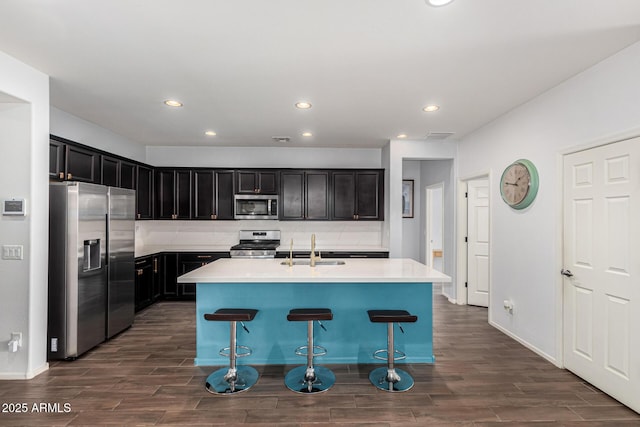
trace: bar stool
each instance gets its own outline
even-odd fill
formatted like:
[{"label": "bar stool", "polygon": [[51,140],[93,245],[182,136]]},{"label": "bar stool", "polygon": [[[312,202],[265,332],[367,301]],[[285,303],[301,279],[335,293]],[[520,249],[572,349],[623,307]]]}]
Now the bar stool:
[{"label": "bar stool", "polygon": [[[370,382],[379,389],[390,392],[401,392],[406,391],[412,388],[414,384],[413,378],[405,371],[394,367],[394,361],[406,359],[406,354],[398,350],[394,349],[394,324],[397,323],[402,333],[405,333],[400,323],[413,323],[417,321],[417,316],[411,314],[405,310],[368,310],[369,320],[374,323],[387,323],[387,349],[381,349],[374,352],[373,357],[380,360],[387,360],[387,367],[382,367],[372,370],[369,375]],[[386,353],[386,358],[380,355]]]},{"label": "bar stool", "polygon": [[[221,394],[223,395],[242,392],[247,390],[257,382],[259,375],[256,369],[250,366],[236,366],[236,358],[247,356],[252,353],[251,349],[247,346],[237,345],[236,330],[238,321],[247,333],[250,332],[243,323],[253,320],[259,310],[254,309],[232,308],[222,308],[211,314],[205,314],[204,317],[206,321],[226,321],[230,322],[230,346],[220,350],[219,354],[229,358],[229,368],[220,368],[209,375],[206,380],[206,390],[214,394]],[[241,350],[240,354],[237,350]]]},{"label": "bar stool", "polygon": [[323,392],[332,387],[335,382],[335,375],[330,369],[320,366],[313,366],[313,357],[325,355],[327,352],[326,348],[314,344],[313,322],[317,321],[320,326],[326,331],[326,329],[321,322],[323,320],[333,320],[333,315],[331,309],[321,308],[299,308],[301,309],[291,309],[287,316],[287,321],[307,321],[307,345],[296,348],[295,353],[297,355],[307,357],[307,365],[294,368],[287,373],[285,377],[285,385],[291,390],[298,393],[316,393]]}]

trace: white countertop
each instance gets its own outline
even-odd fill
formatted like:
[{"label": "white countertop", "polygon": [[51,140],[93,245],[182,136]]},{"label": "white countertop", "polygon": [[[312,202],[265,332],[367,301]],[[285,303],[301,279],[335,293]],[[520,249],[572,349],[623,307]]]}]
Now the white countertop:
[{"label": "white countertop", "polygon": [[[322,282],[355,282],[366,283],[379,282],[383,283],[396,282],[451,282],[450,277],[412,259],[386,259],[376,258],[360,259],[346,258],[343,265],[319,265],[313,268],[308,265],[295,265],[291,267],[281,264],[284,259],[220,259],[179,277],[178,283],[247,283]],[[327,259],[324,261],[336,261],[337,259]]]},{"label": "white countertop", "polygon": [[[154,254],[162,252],[229,252],[232,245],[226,245],[212,244],[210,245],[148,245],[140,246],[135,248],[135,257],[140,257]],[[334,246],[332,247],[317,247],[315,251],[326,252],[388,252],[388,248],[377,246]],[[310,252],[310,245],[294,245],[293,252]],[[289,245],[282,244],[277,248],[277,252],[289,252]]]}]

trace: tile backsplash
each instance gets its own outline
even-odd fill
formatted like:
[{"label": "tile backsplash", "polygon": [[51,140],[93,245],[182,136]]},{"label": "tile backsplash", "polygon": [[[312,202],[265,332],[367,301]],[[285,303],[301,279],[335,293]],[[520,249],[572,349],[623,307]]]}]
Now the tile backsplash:
[{"label": "tile backsplash", "polygon": [[275,221],[271,220],[231,221],[174,221],[136,221],[136,247],[147,246],[205,246],[210,245],[231,246],[238,243],[239,230],[260,230],[275,229],[281,231],[282,246],[287,247],[292,238],[294,242],[294,247],[302,250],[310,248],[310,237],[312,233],[316,233],[316,241],[319,248],[336,249],[344,248],[351,250],[377,248],[381,247],[382,237],[382,221]]}]

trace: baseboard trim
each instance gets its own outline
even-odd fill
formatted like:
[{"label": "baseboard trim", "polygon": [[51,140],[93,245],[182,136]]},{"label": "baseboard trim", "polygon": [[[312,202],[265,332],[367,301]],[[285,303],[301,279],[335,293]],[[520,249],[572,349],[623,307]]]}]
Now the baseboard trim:
[{"label": "baseboard trim", "polygon": [[563,367],[556,358],[550,355],[528,342],[515,335],[510,331],[495,323],[496,322],[489,321],[489,324],[503,333],[521,344],[527,348],[545,359],[554,365],[559,368],[563,368]]},{"label": "baseboard trim", "polygon": [[0,380],[29,380],[41,374],[49,369],[49,364],[45,362],[45,364],[38,368],[34,370],[24,373],[0,372]]}]

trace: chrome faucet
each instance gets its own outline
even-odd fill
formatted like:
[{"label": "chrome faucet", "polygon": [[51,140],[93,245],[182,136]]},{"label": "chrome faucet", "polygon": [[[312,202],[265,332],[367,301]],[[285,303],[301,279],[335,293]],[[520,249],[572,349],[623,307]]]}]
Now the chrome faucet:
[{"label": "chrome faucet", "polygon": [[321,259],[321,256],[319,252],[317,256],[315,253],[316,239],[315,232],[311,237],[311,244],[310,263],[310,267],[315,267],[316,265],[316,261]]},{"label": "chrome faucet", "polygon": [[290,257],[286,260],[288,266],[291,267],[293,266],[293,255],[292,251],[293,247],[293,237],[290,241],[289,256]]}]

